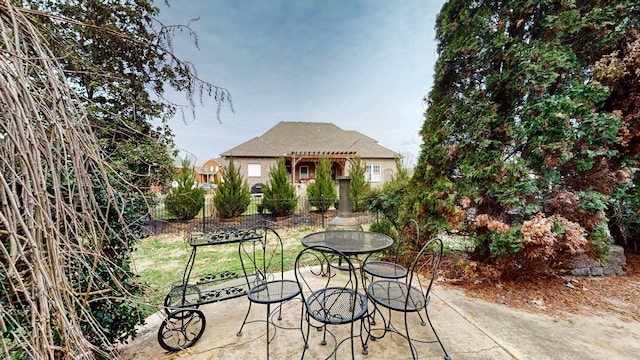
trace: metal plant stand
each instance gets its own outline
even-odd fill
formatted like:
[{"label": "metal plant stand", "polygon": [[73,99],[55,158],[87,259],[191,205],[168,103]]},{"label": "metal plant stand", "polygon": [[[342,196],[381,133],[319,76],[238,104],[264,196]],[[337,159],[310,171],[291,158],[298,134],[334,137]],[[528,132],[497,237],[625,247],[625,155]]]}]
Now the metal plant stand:
[{"label": "metal plant stand", "polygon": [[253,241],[261,239],[261,235],[252,230],[244,231],[233,229],[220,229],[210,232],[191,232],[188,241],[193,250],[186,265],[181,282],[173,284],[164,301],[164,307],[167,314],[158,331],[158,342],[165,350],[176,351],[192,346],[201,337],[206,325],[206,320],[203,313],[197,308],[201,305],[231,299],[245,295],[248,290],[244,272],[242,268],[226,270],[201,276],[192,281],[191,277],[197,254],[199,248],[205,246],[215,246],[234,244],[245,241]]}]

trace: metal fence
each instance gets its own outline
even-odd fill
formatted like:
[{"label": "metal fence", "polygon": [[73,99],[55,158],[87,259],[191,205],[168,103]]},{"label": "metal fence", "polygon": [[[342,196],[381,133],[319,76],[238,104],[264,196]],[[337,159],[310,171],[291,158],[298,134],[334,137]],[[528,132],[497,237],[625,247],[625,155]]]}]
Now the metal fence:
[{"label": "metal fence", "polygon": [[[155,205],[151,208],[144,226],[145,235],[173,234],[188,231],[207,231],[218,228],[232,228],[247,229],[266,221],[275,222],[279,228],[293,229],[303,227],[317,227],[326,228],[331,220],[335,218],[337,214],[336,205],[332,205],[326,210],[319,209],[310,205],[306,197],[302,196],[298,198],[298,203],[294,212],[290,215],[277,217],[262,209],[262,198],[258,196],[252,196],[251,201],[245,213],[237,217],[227,218],[219,216],[214,204],[213,195],[206,194],[203,208],[195,218],[190,220],[179,220],[172,216],[165,207],[163,195],[159,195],[150,202]],[[352,212],[351,216],[357,219],[361,225],[367,225],[378,220],[377,214],[367,211],[362,212]]]}]

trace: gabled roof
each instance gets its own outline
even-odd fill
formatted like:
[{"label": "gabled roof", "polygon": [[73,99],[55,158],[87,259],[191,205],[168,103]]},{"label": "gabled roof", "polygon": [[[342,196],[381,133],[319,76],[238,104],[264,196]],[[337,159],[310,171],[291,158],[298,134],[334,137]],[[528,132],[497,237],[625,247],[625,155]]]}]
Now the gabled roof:
[{"label": "gabled roof", "polygon": [[224,159],[220,158],[210,158],[206,160],[199,166],[203,167],[207,165],[208,163],[212,162],[219,166],[222,166],[227,163],[226,162]]},{"label": "gabled roof", "polygon": [[318,154],[355,153],[363,158],[394,158],[400,155],[378,144],[376,140],[356,131],[346,131],[331,123],[305,122],[281,122],[260,136],[252,139],[222,153],[222,157],[284,157],[289,155],[293,152],[299,153]]},{"label": "gabled roof", "polygon": [[219,157],[214,159],[221,167],[224,167],[228,166],[228,160],[225,159],[221,157]]},{"label": "gabled roof", "polygon": [[223,168],[227,166],[228,162],[222,158],[211,158],[207,160],[203,163],[203,164],[194,168],[197,173],[202,174],[212,174],[212,175],[217,173],[221,170],[219,169],[216,171],[210,170],[208,166],[206,166],[207,163],[212,162],[216,163],[218,167]]}]

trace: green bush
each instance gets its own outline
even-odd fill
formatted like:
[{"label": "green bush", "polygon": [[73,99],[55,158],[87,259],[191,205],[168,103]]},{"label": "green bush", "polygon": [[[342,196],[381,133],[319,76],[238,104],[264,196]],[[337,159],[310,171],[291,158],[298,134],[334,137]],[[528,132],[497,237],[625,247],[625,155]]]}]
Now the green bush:
[{"label": "green bush", "polygon": [[383,185],[382,189],[371,191],[369,195],[366,199],[368,209],[372,212],[380,214],[394,226],[396,230],[400,230],[401,217],[401,209],[408,187],[408,177],[405,170],[403,170],[399,161],[396,162],[398,172],[396,177],[391,181]]},{"label": "green bush", "polygon": [[165,205],[169,213],[181,220],[187,220],[192,219],[197,216],[204,204],[205,191],[196,184],[192,169],[188,160],[183,160],[181,169],[175,179],[177,186],[170,189],[165,200]]},{"label": "green bush", "polygon": [[523,247],[523,236],[521,232],[521,224],[512,224],[507,232],[495,231],[488,231],[487,235],[490,240],[489,245],[489,250],[499,258],[502,258],[508,255],[517,254]]},{"label": "green bush", "polygon": [[265,209],[271,212],[275,216],[291,215],[297,205],[297,199],[295,186],[289,182],[284,158],[279,158],[277,161],[276,166],[270,168],[270,180],[263,189],[263,200],[262,204]]},{"label": "green bush", "polygon": [[388,220],[384,218],[380,220],[373,222],[370,224],[369,231],[384,234],[390,236],[395,237],[395,232],[393,229],[393,224]]},{"label": "green bush", "polygon": [[219,213],[222,217],[230,217],[239,216],[247,210],[251,200],[251,196],[249,188],[247,184],[243,179],[238,168],[236,168],[232,158],[223,175],[223,180],[218,186],[214,199],[214,203]]},{"label": "green bush", "polygon": [[307,195],[310,205],[315,207],[322,211],[325,211],[338,200],[337,190],[331,176],[331,162],[326,158],[321,158],[316,168],[316,180],[307,187]]},{"label": "green bush", "polygon": [[616,244],[621,245],[635,252],[640,252],[640,187],[634,184],[640,184],[640,172],[637,172],[633,181],[620,187],[613,196],[610,209],[608,210],[610,219],[609,226],[610,231],[616,240]]}]

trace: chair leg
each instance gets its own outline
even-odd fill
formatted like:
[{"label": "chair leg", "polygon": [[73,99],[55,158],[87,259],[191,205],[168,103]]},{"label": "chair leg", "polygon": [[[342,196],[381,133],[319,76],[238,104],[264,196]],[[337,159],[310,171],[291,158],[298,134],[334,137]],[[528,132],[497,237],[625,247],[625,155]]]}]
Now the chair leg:
[{"label": "chair leg", "polygon": [[304,347],[306,349],[308,346],[307,338],[305,336],[303,328],[303,323],[305,319],[305,304],[303,299],[301,308],[300,325],[301,335],[302,335]]},{"label": "chair leg", "polygon": [[282,302],[279,306],[279,311],[278,318],[276,319],[281,320],[282,320],[282,308],[283,304]]},{"label": "chair leg", "polygon": [[323,327],[323,338],[321,342],[321,345],[327,345],[326,337],[327,331],[327,327],[325,324]]},{"label": "chair leg", "polygon": [[237,336],[241,336],[242,335],[242,331],[244,326],[245,325],[249,315],[251,308],[252,303],[253,302],[249,301],[249,307],[246,314],[242,324],[238,332],[237,331]]},{"label": "chair leg", "polygon": [[[368,355],[368,347],[369,333],[366,329],[365,320],[364,316],[360,322],[360,337],[363,349],[362,352],[363,355]],[[363,332],[367,333],[366,337],[363,340]]]},{"label": "chair leg", "polygon": [[[426,324],[426,323],[423,318],[419,310],[418,313],[417,311],[419,317],[420,317],[421,322],[421,326],[425,326]],[[425,305],[425,313],[428,318],[427,310],[427,308]]]},{"label": "chair leg", "polygon": [[[367,333],[367,344],[369,339],[371,339],[371,341],[375,341],[384,337],[388,330],[387,321],[382,314],[383,309],[380,309],[376,306],[374,306],[373,311],[367,316],[370,318],[369,323],[369,329]],[[379,325],[375,318],[376,312],[380,312],[380,319],[382,319],[382,329],[375,329],[374,326]],[[377,330],[382,330],[382,335],[377,335],[373,333]]]},{"label": "chair leg", "polygon": [[417,350],[415,349],[413,344],[411,340],[411,337],[409,333],[408,319],[407,318],[408,314],[409,313],[405,312],[404,313],[405,333],[407,341],[408,341],[409,347],[411,351],[412,357],[414,360],[418,358]]},{"label": "chair leg", "polygon": [[303,328],[303,324],[302,323],[303,319],[301,316],[301,331],[303,336],[304,344],[303,351],[301,356],[301,360],[305,358],[304,357],[306,350],[309,346],[308,343],[311,326],[310,323],[310,319],[307,318],[307,331],[306,336],[305,336]]},{"label": "chair leg", "polygon": [[451,359],[446,350],[437,333],[430,319],[427,309],[425,307],[426,316],[429,324],[441,348],[444,353],[444,358],[445,360],[449,360]]},{"label": "chair leg", "polygon": [[270,303],[267,303],[266,309],[267,307],[266,319],[266,323],[267,329],[266,333],[267,349],[267,360],[269,360],[269,356],[270,352],[269,350],[270,346],[270,338],[269,340],[270,332],[270,328],[269,323],[270,325],[270,318],[269,320],[270,314]]},{"label": "chair leg", "polygon": [[[353,325],[353,320],[350,324],[350,339],[351,345],[352,359],[355,359],[355,346],[354,342]],[[337,351],[338,349],[336,347],[335,354],[337,357]]]}]

